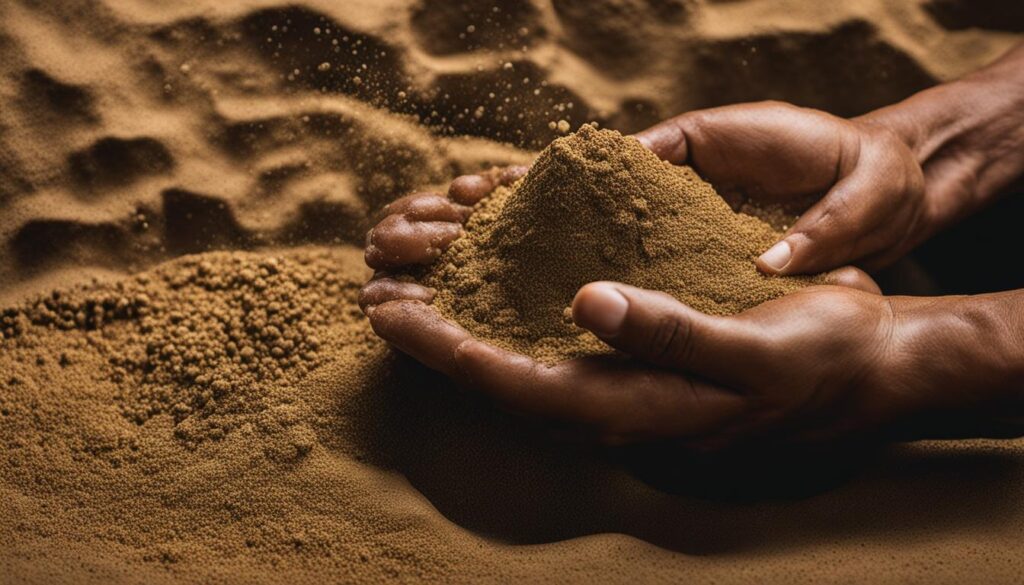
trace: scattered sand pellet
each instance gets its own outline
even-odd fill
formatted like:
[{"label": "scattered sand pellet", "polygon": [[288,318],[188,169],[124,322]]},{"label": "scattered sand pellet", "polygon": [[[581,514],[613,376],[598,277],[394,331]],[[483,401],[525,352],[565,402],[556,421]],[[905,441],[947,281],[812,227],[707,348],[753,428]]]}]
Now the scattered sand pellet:
[{"label": "scattered sand pellet", "polygon": [[352,305],[361,280],[339,273],[328,253],[292,254],[287,258],[223,252],[198,259],[188,257],[112,287],[101,287],[66,293],[56,292],[18,309],[7,309],[0,317],[0,334],[9,348],[29,349],[35,359],[48,360],[65,353],[62,339],[44,335],[49,328],[90,332],[107,357],[102,373],[120,387],[113,397],[124,418],[140,426],[159,414],[173,417],[176,437],[190,446],[221,437],[250,422],[269,406],[263,398],[270,387],[292,384],[320,366],[323,330],[329,323],[346,324],[361,318],[357,307]]}]

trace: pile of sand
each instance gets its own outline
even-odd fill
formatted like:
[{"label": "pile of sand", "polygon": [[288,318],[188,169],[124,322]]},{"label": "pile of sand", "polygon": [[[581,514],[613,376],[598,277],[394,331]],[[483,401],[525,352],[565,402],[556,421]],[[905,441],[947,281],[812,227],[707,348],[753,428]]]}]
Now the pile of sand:
[{"label": "pile of sand", "polygon": [[753,261],[782,235],[757,217],[736,212],[689,167],[672,165],[661,160],[634,139],[586,125],[575,134],[555,141],[540,154],[532,169],[517,185],[500,189],[479,203],[466,226],[466,236],[455,242],[423,280],[438,291],[435,306],[477,336],[548,362],[608,351],[607,346],[572,323],[569,306],[578,289],[591,281],[610,280],[668,293],[696,309],[718,315],[734,314],[815,282],[809,278],[778,278],[758,273]]}]

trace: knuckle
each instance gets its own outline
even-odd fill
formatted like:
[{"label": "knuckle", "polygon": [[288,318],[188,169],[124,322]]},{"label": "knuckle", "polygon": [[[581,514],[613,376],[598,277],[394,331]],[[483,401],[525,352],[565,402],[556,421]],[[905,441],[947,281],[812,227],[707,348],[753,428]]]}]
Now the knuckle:
[{"label": "knuckle", "polygon": [[506,186],[511,185],[527,174],[529,167],[520,165],[505,167],[500,173],[499,182],[501,185]]},{"label": "knuckle", "polygon": [[705,135],[708,129],[713,125],[715,114],[708,111],[701,110],[701,111],[692,112],[679,116],[673,120],[677,127],[688,136],[696,139]]},{"label": "knuckle", "polygon": [[654,360],[660,362],[668,362],[682,364],[688,363],[689,357],[692,352],[692,325],[688,320],[676,315],[663,315],[657,319],[647,341],[647,353]]},{"label": "knuckle", "polygon": [[368,306],[376,303],[372,303],[374,297],[372,288],[370,288],[370,284],[362,288],[359,293],[358,298],[358,304],[362,310],[363,309]]}]

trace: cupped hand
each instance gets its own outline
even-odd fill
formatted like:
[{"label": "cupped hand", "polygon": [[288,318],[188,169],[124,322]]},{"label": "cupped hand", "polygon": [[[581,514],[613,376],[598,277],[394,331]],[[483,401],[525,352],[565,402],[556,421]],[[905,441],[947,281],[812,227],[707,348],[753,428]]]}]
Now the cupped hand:
[{"label": "cupped hand", "polygon": [[723,107],[687,113],[657,125],[637,135],[641,142],[670,163],[691,165],[734,205],[745,200],[794,207],[802,215],[779,242],[758,260],[759,269],[772,274],[810,274],[853,264],[872,270],[894,262],[933,233],[936,213],[926,197],[923,172],[910,148],[891,131],[867,118],[847,120],[823,112],[772,102]]},{"label": "cupped hand", "polygon": [[874,431],[922,408],[905,382],[914,373],[902,371],[896,355],[898,311],[887,297],[855,289],[830,286],[808,288],[731,317],[714,317],[695,311],[667,295],[616,283],[600,282],[582,287],[573,303],[573,320],[622,353],[576,359],[549,366],[473,338],[466,330],[442,318],[425,299],[403,299],[400,295],[366,307],[375,331],[400,350],[513,411],[587,431],[598,439],[611,444],[670,439],[682,446],[703,451],[748,444],[816,442]]},{"label": "cupped hand", "polygon": [[[623,354],[572,360],[550,367],[475,339],[466,330],[446,320],[430,306],[435,292],[402,275],[410,267],[431,264],[460,233],[472,205],[501,185],[511,184],[527,171],[523,167],[457,178],[446,195],[422,192],[397,201],[387,208],[386,217],[368,234],[366,260],[378,272],[361,292],[360,301],[376,333],[399,349],[470,388],[488,394],[511,410],[579,427],[610,443],[671,438],[697,448],[711,449],[757,436],[811,436],[875,425],[884,410],[854,388],[860,378],[844,379],[849,360],[868,362],[885,327],[886,303],[871,278],[850,266],[830,273],[835,286],[810,289],[730,318],[715,318],[695,312],[664,294],[601,282],[583,288],[574,305],[574,317],[580,326],[589,328]],[[610,290],[628,302],[622,328],[613,332],[601,304]],[[689,355],[674,349],[678,343],[693,343],[703,353]],[[864,401],[863,409],[853,410],[841,408],[843,401]],[[820,416],[823,410],[835,411],[834,425]],[[790,351],[800,353],[800,360],[785,358]],[[654,337],[640,342],[641,330]]]}]

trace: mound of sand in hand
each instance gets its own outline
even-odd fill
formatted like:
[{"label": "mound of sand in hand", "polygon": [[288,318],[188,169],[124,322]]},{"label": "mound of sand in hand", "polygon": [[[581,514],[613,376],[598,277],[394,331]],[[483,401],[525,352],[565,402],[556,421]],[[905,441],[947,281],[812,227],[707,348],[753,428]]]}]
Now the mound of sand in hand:
[{"label": "mound of sand in hand", "polygon": [[514,186],[499,189],[479,203],[466,228],[466,236],[453,244],[423,280],[438,291],[436,303],[440,310],[482,338],[548,362],[610,350],[595,337],[572,324],[569,306],[580,286],[597,280],[611,280],[668,293],[698,310],[720,315],[734,314],[807,285],[822,282],[823,278],[769,277],[758,272],[753,261],[782,235],[758,217],[736,212],[690,168],[661,161],[635,139],[585,124],[576,134],[556,140],[542,152],[529,173]]}]

